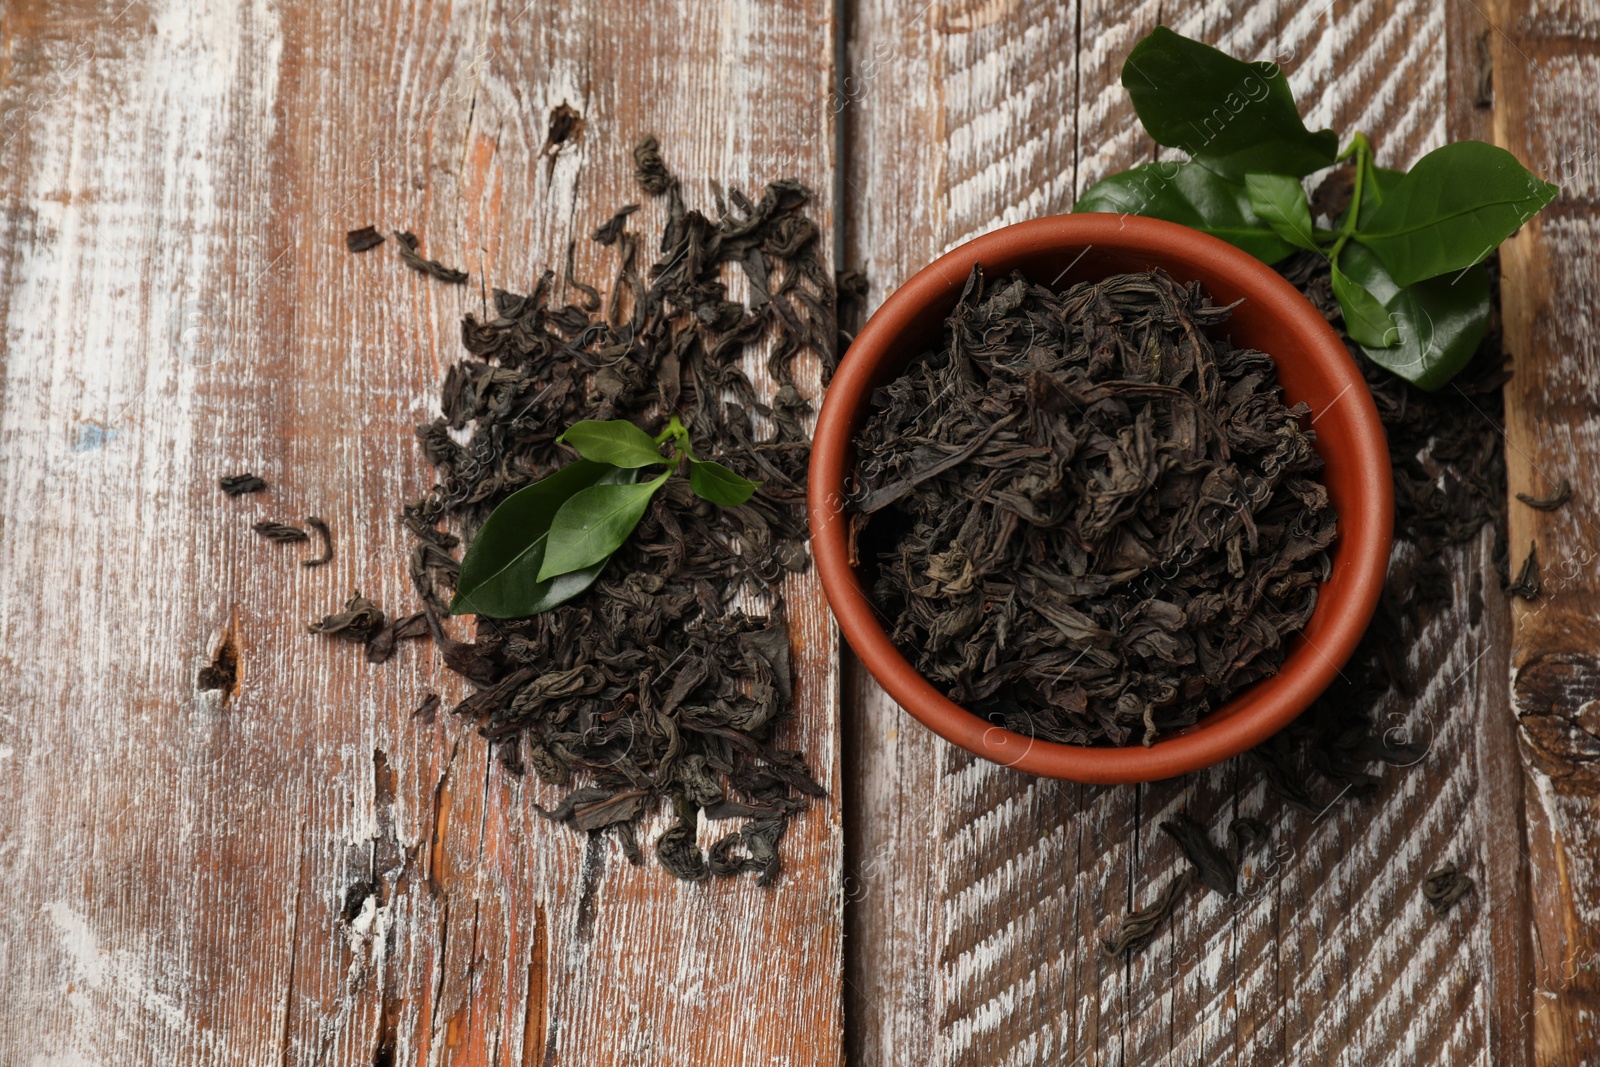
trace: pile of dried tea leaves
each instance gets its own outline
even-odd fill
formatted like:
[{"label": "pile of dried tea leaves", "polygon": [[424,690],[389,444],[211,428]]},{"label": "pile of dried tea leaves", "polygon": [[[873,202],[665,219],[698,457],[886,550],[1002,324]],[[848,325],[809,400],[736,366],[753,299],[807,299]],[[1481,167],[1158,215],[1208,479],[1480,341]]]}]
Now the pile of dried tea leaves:
[{"label": "pile of dried tea leaves", "polygon": [[1193,723],[1239,688],[1278,671],[1288,638],[1310,619],[1336,527],[1303,405],[1284,404],[1271,357],[1206,333],[1229,316],[1194,284],[1182,285],[1160,272],[1122,275],[1056,292],[1018,275],[992,283],[976,268],[945,326],[944,342],[877,393],[875,410],[857,439],[861,481],[852,498],[863,558],[877,560],[874,600],[892,622],[892,638],[919,670],[962,706],[1021,734],[1075,744],[1144,742]]},{"label": "pile of dried tea leaves", "polygon": [[[466,317],[460,335],[469,357],[451,367],[443,384],[440,417],[417,429],[423,451],[437,470],[437,485],[403,510],[403,521],[417,539],[409,567],[448,665],[479,688],[455,709],[478,722],[505,767],[568,790],[545,815],[584,831],[614,833],[634,862],[640,860],[639,820],[669,801],[676,822],[653,845],[669,872],[687,880],[754,870],[765,885],[779,872],[778,844],[791,817],[822,790],[798,752],[779,747],[777,731],[793,711],[794,682],[782,587],[784,576],[808,566],[803,490],[810,440],[802,420],[812,406],[795,381],[795,359],[810,352],[827,376],[836,362],[835,290],[818,249],[818,226],[804,213],[811,193],[796,181],[774,182],[757,201],[717,188],[715,218],[688,208],[652,137],[634,151],[636,175],[645,192],[665,199],[666,219],[652,262],[628,225],[638,205],[628,204],[595,232],[593,240],[615,249],[619,266],[608,297],[574,277],[571,247],[562,277],[548,270],[525,296],[496,289],[488,315]],[[453,641],[440,624],[458,565],[454,550],[505,496],[574,460],[555,438],[579,420],[629,419],[654,433],[674,412],[692,429],[699,454],[763,482],[755,496],[739,507],[713,507],[691,494],[685,478],[669,482],[589,593],[551,611],[518,621],[478,618],[475,641]],[[764,404],[740,364],[761,350],[778,392]],[[743,822],[702,852],[694,832],[700,815]],[[724,271],[742,270],[750,297],[743,303],[729,299]],[[772,607],[762,616],[739,610],[752,596]]]}]

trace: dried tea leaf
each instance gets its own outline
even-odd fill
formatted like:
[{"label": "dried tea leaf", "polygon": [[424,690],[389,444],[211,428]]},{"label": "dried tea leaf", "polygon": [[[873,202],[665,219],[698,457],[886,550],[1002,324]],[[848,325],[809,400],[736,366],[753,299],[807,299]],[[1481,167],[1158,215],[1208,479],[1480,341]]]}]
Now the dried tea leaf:
[{"label": "dried tea leaf", "polygon": [[367,641],[366,658],[370,663],[384,663],[391,657],[399,641],[428,637],[432,633],[426,613],[419,612],[412,615],[392,620],[375,631]]},{"label": "dried tea leaf", "polygon": [[342,611],[328,615],[319,621],[309,624],[308,629],[311,633],[329,635],[355,643],[366,643],[384,624],[384,614],[374,603],[357,592],[352,594]]},{"label": "dried tea leaf", "polygon": [[333,560],[334,554],[330,528],[322,518],[315,516],[311,516],[306,519],[306,525],[316,532],[322,544],[322,551],[318,556],[300,561],[303,567],[314,567],[323,565]]},{"label": "dried tea leaf", "polygon": [[655,196],[664,194],[676,184],[676,180],[668,170],[661,155],[659,143],[653,135],[644,137],[634,149],[635,178],[646,193]]},{"label": "dried tea leaf", "polygon": [[628,204],[617,211],[608,221],[593,232],[592,239],[599,244],[606,246],[613,246],[624,231],[628,217],[640,209],[640,204]]},{"label": "dried tea leaf", "polygon": [[1171,914],[1180,895],[1190,882],[1192,874],[1186,870],[1172,879],[1145,910],[1131,913],[1122,920],[1115,935],[1102,939],[1103,950],[1107,956],[1119,956],[1126,952],[1140,950],[1152,940],[1160,925]]},{"label": "dried tea leaf", "polygon": [[1536,601],[1540,595],[1540,570],[1536,543],[1532,543],[1514,582],[1506,588],[1508,594],[1527,601]]},{"label": "dried tea leaf", "polygon": [[1516,499],[1528,506],[1544,511],[1550,511],[1557,510],[1570,500],[1572,493],[1572,487],[1569,479],[1563,477],[1553,493],[1545,497],[1537,497],[1521,492],[1516,493]]},{"label": "dried tea leaf", "polygon": [[1204,827],[1182,814],[1160,822],[1160,829],[1175,840],[1202,882],[1213,891],[1225,897],[1233,897],[1237,891],[1237,868],[1235,862],[1211,841]]},{"label": "dried tea leaf", "polygon": [[413,233],[396,231],[394,235],[397,240],[397,248],[402,259],[411,269],[451,284],[464,284],[469,278],[469,273],[444,266],[436,260],[426,258],[418,252],[418,239]]},{"label": "dried tea leaf", "polygon": [[352,253],[361,253],[381,245],[385,239],[374,227],[369,225],[355,230],[348,231],[346,237],[347,250]]},{"label": "dried tea leaf", "polygon": [[263,520],[255,523],[252,528],[260,535],[266,539],[282,543],[304,542],[309,540],[309,536],[305,530],[295,526],[271,520]]},{"label": "dried tea leaf", "polygon": [[1426,876],[1422,889],[1423,894],[1436,916],[1444,917],[1460,899],[1473,888],[1474,882],[1470,877],[1459,872],[1453,863],[1449,863],[1431,872]]},{"label": "dried tea leaf", "polygon": [[242,473],[236,475],[226,476],[219,478],[219,486],[223,492],[229,496],[236,496],[263,491],[267,486],[263,479],[252,473]]}]

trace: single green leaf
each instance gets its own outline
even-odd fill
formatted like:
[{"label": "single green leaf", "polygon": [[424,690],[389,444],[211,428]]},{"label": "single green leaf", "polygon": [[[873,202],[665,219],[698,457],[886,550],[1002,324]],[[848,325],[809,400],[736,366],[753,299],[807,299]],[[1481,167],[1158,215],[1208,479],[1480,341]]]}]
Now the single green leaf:
[{"label": "single green leaf", "polygon": [[642,518],[652,498],[670,475],[670,471],[648,482],[625,485],[598,484],[577,492],[560,507],[551,523],[548,543],[539,575],[541,581],[602,563],[623,544]]},{"label": "single green leaf", "polygon": [[1124,65],[1121,79],[1145,128],[1158,143],[1181,150],[1216,173],[1239,180],[1248,172],[1284,174],[1299,177],[1333,164],[1338,150],[1337,136],[1330,129],[1312,133],[1304,125],[1283,72],[1271,63],[1247,63],[1160,25],[1134,47]]},{"label": "single green leaf", "polygon": [[575,424],[557,439],[571,446],[587,459],[624,468],[637,468],[668,462],[667,458],[661,455],[658,444],[645,432],[626,420],[584,420]]},{"label": "single green leaf", "polygon": [[1403,286],[1476,265],[1557,196],[1560,188],[1531,174],[1506,150],[1478,141],[1462,141],[1443,146],[1426,155],[1390,189],[1383,192],[1382,199],[1369,216],[1359,217],[1354,239],[1378,254],[1396,284]]},{"label": "single green leaf", "polygon": [[1299,179],[1285,175],[1251,173],[1245,176],[1245,184],[1250,205],[1255,214],[1286,241],[1301,248],[1315,251],[1318,247],[1315,243],[1308,199]]},{"label": "single green leaf", "polygon": [[1143,165],[1104,179],[1088,189],[1073,208],[1074,212],[1090,211],[1142,215],[1179,223],[1221,238],[1269,264],[1279,261],[1294,251],[1294,246],[1285,241],[1252,209],[1244,183],[1223,178],[1196,163],[1163,162]]},{"label": "single green leaf", "polygon": [[1332,291],[1340,305],[1344,320],[1346,333],[1365,348],[1388,348],[1398,343],[1401,334],[1391,314],[1375,296],[1359,283],[1351,279],[1339,269],[1337,263],[1332,263]]},{"label": "single green leaf", "polygon": [[734,506],[742,504],[748,500],[760,483],[745,479],[719,463],[692,459],[690,465],[690,483],[692,491],[703,499],[722,506]]},{"label": "single green leaf", "polygon": [[1362,246],[1347,244],[1339,259],[1346,275],[1371,293],[1392,315],[1399,333],[1397,343],[1385,348],[1362,346],[1368,358],[1426,390],[1433,391],[1448,383],[1472,358],[1484,334],[1490,314],[1490,286],[1487,268],[1481,263],[1456,274],[1424,280],[1403,288],[1397,285],[1377,256]]},{"label": "single green leaf", "polygon": [[496,507],[472,541],[464,555],[450,609],[453,614],[473,613],[493,618],[523,617],[543,612],[585,591],[599,573],[600,567],[564,574],[550,581],[539,581],[551,522],[562,505],[576,493],[595,485],[634,482],[637,472],[580,459],[540,481],[520,489]]}]

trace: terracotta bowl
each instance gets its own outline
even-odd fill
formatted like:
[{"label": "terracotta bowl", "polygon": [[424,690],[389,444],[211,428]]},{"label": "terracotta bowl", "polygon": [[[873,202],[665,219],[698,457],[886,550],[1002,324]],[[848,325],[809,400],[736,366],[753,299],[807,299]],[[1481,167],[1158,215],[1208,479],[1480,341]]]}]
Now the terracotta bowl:
[{"label": "terracotta bowl", "polygon": [[[1354,650],[1376,607],[1389,558],[1392,529],[1392,482],[1385,436],[1369,391],[1344,345],[1316,310],[1269,266],[1217,239],[1173,223],[1132,216],[1081,214],[1044,218],[1002,228],[956,248],[916,274],[877,310],[848,351],[829,387],[818,421],[809,476],[810,525],[814,554],[829,604],[853,650],[890,696],[915,718],[950,742],[987,759],[1037,775],[1095,783],[1128,783],[1168,778],[1213,765],[1263,741],[1292,721],[1325,689]],[[1056,287],[1124,272],[1161,268],[1180,281],[1199,280],[1217,304],[1241,303],[1217,332],[1274,356],[1286,400],[1310,405],[1327,488],[1338,515],[1338,538],[1332,550],[1332,568],[1307,627],[1293,639],[1280,672],[1245,689],[1196,724],[1147,746],[1087,747],[1035,740],[994,725],[952,702],[914,669],[890,640],[849,557],[846,485],[856,466],[852,441],[868,414],[873,390],[898,376],[910,360],[935,344],[975,262],[996,279],[1016,269]]]}]

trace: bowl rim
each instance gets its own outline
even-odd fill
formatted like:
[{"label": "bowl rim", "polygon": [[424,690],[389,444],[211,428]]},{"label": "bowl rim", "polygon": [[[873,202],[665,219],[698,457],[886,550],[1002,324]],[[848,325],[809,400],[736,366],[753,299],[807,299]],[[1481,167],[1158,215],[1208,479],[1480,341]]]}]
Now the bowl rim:
[{"label": "bowl rim", "polygon": [[[1363,635],[1377,605],[1387,571],[1392,535],[1393,492],[1386,436],[1366,382],[1338,335],[1302,294],[1268,265],[1222,240],[1178,224],[1139,216],[1084,213],[1045,217],[1002,227],[955,247],[912,276],[886,299],[857,335],[829,383],[817,421],[808,476],[808,516],[814,557],[829,607],[853,650],[892,699],[937,735],[982,758],[1035,775],[1098,784],[1155,781],[1202,769],[1257,745],[1297,718],[1337,675]],[[913,668],[891,641],[850,562],[844,485],[853,457],[852,416],[871,400],[873,371],[894,351],[898,334],[963,284],[974,263],[1015,258],[1018,241],[1066,250],[1095,245],[1149,255],[1158,267],[1163,257],[1210,262],[1284,327],[1301,335],[1302,345],[1343,388],[1335,400],[1353,405],[1351,439],[1339,458],[1360,472],[1357,510],[1342,509],[1339,518],[1340,551],[1354,569],[1333,614],[1319,621],[1318,654],[1296,670],[1285,670],[1239,692],[1193,726],[1145,746],[1091,747],[1034,739],[996,726],[950,700]],[[1320,598],[1313,618],[1327,602]]]}]

